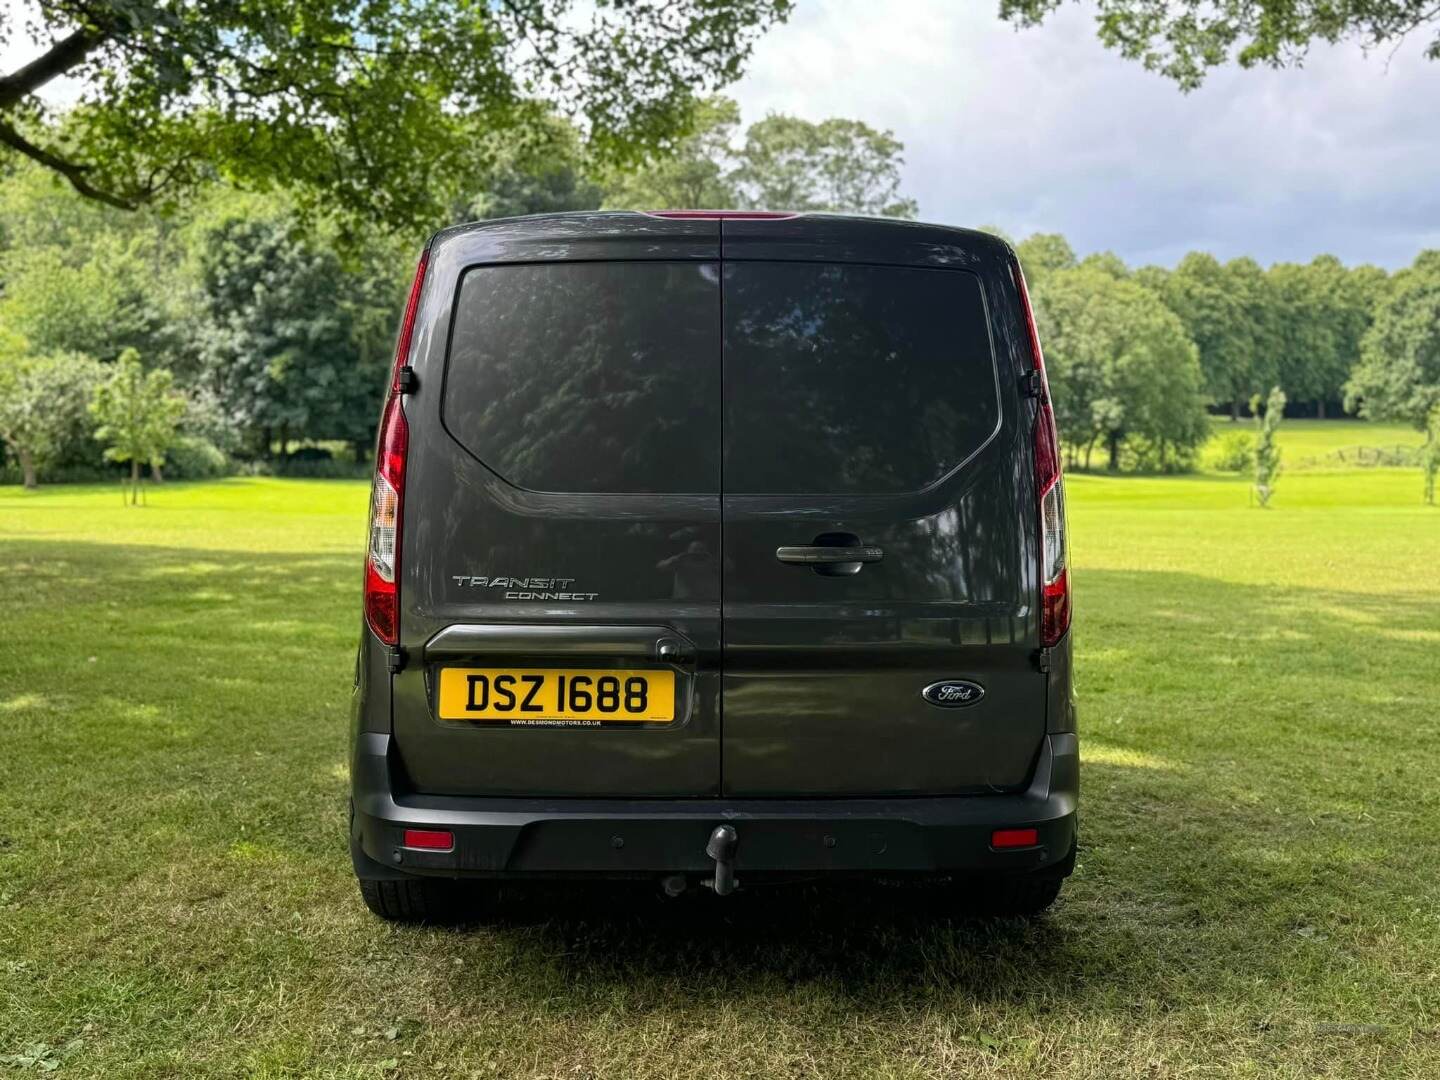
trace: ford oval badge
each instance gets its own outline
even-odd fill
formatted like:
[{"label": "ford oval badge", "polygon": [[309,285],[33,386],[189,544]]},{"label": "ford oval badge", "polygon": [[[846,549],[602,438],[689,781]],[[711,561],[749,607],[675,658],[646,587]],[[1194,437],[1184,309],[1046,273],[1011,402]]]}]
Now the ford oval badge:
[{"label": "ford oval badge", "polygon": [[934,683],[924,688],[921,695],[932,705],[947,708],[957,708],[969,706],[977,703],[984,697],[985,689],[977,683],[967,680],[951,679]]}]

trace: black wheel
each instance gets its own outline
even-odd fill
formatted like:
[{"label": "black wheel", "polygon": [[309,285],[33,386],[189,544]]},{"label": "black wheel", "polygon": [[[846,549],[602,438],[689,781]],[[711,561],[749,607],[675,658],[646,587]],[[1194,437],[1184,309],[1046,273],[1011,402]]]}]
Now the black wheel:
[{"label": "black wheel", "polygon": [[958,886],[960,906],[968,914],[990,917],[1021,917],[1032,918],[1041,914],[1055,902],[1061,890],[1064,878],[1057,875],[1038,875],[971,879]]},{"label": "black wheel", "polygon": [[455,920],[462,912],[462,894],[458,882],[423,878],[412,878],[396,880],[378,880],[359,878],[359,884],[362,898],[371,912],[388,921],[406,923],[441,923]]}]

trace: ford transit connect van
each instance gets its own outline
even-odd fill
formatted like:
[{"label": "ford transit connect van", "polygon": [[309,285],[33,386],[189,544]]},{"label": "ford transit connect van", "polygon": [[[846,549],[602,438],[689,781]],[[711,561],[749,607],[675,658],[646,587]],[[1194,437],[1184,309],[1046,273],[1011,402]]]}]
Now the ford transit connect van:
[{"label": "ford transit connect van", "polygon": [[930,876],[955,883],[954,897],[984,910],[1033,914],[1053,901],[1075,858],[1078,774],[1064,506],[1054,420],[1024,279],[1011,247],[988,233],[903,222],[820,215],[701,212],[555,214],[462,226],[437,233],[422,254],[407,305],[379,433],[353,713],[351,856],[366,904],[385,919],[428,919],[450,906],[458,886],[532,878],[650,878],[672,893],[839,875]]}]

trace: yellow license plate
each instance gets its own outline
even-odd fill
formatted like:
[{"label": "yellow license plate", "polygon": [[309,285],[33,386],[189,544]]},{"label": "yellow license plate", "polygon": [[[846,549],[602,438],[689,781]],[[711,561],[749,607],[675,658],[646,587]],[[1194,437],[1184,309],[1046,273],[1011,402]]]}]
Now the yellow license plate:
[{"label": "yellow license plate", "polygon": [[580,724],[664,722],[675,718],[675,672],[668,670],[499,669],[448,667],[439,671],[438,714],[442,720],[471,721],[501,721],[517,724],[575,723]]}]

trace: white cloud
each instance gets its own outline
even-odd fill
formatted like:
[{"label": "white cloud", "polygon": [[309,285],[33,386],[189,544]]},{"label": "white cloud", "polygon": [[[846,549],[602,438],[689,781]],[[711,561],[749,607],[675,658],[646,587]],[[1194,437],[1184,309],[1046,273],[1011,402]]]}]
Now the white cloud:
[{"label": "white cloud", "polygon": [[1199,91],[1185,96],[1165,80],[1102,48],[1095,39],[1092,10],[1068,4],[1040,30],[1016,31],[995,16],[996,0],[811,0],[759,44],[746,76],[733,90],[749,120],[777,110],[815,119],[841,114],[893,129],[906,145],[905,191],[919,199],[923,218],[957,224],[997,223],[1018,236],[1036,230],[1063,231],[1081,252],[1111,248],[1133,263],[1174,261],[1187,250],[1204,247],[1226,258],[1248,253],[1266,263],[1332,252],[1351,262],[1406,265],[1421,246],[1440,246],[1440,65],[1422,59],[1422,41],[1407,42],[1393,57],[1363,55],[1356,46],[1318,47],[1302,69],[1244,71],[1231,66],[1214,72]]}]

